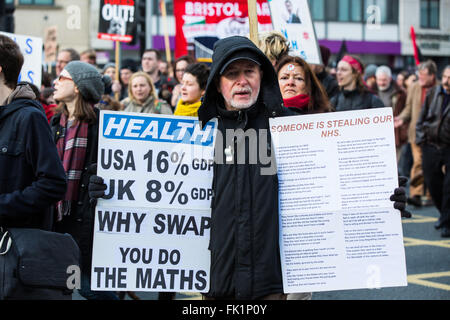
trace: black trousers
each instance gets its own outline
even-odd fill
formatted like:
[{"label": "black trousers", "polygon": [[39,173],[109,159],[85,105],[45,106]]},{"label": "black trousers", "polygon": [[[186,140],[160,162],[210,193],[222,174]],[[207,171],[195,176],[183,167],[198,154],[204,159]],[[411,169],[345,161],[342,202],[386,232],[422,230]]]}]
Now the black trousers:
[{"label": "black trousers", "polygon": [[[440,213],[440,220],[444,226],[450,227],[450,147],[440,148],[439,149],[433,145],[429,144],[422,145],[422,164],[425,183],[431,195],[433,201]],[[445,174],[442,169],[445,165]]]}]

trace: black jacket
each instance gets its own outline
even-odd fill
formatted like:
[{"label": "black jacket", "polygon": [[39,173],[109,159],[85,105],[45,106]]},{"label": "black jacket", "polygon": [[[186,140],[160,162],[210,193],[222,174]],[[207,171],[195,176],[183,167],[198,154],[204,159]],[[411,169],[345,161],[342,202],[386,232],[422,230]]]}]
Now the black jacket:
[{"label": "black jacket", "polygon": [[0,226],[13,227],[37,228],[51,230],[52,226],[51,206],[63,197],[66,190],[66,176],[51,136],[51,132],[43,109],[39,102],[29,99],[34,95],[28,86],[18,86],[8,99],[10,103],[4,106],[0,106]]},{"label": "black jacket", "polygon": [[375,95],[367,91],[362,93],[357,89],[350,91],[342,90],[336,95],[329,100],[335,111],[346,111],[366,109],[375,108],[381,108],[385,107],[382,101]]},{"label": "black jacket", "polygon": [[[209,248],[211,252],[210,289],[208,296],[242,299],[256,299],[270,294],[283,292],[279,244],[278,205],[278,178],[276,174],[262,175],[261,169],[268,166],[259,160],[253,164],[249,164],[249,139],[237,138],[227,143],[225,129],[243,129],[245,134],[254,129],[258,134],[262,128],[267,130],[267,138],[259,136],[252,146],[260,145],[260,138],[268,141],[261,140],[265,154],[271,154],[271,144],[268,118],[293,114],[282,106],[282,99],[275,72],[269,60],[247,38],[235,36],[218,41],[214,49],[213,62],[210,76],[207,84],[205,97],[198,113],[200,122],[204,123],[213,118],[218,118],[218,128],[225,139],[216,142],[216,148],[213,185],[214,195],[212,202],[210,243]],[[258,54],[262,63],[263,75],[259,99],[256,104],[248,109],[239,111],[225,111],[223,98],[216,89],[215,80],[219,75],[219,71],[229,56],[239,50],[249,50]],[[231,146],[234,151],[245,145],[245,164],[236,164],[238,152],[234,152],[234,162],[223,164],[219,159],[226,159],[225,150]]]},{"label": "black jacket", "polygon": [[[96,120],[88,126],[88,141],[84,166],[79,185],[79,196],[78,201],[72,202],[71,215],[63,217],[62,221],[56,223],[56,231],[61,232],[65,232],[71,234],[76,241],[80,249],[82,257],[82,267],[83,271],[89,273],[90,270],[93,240],[94,219],[95,213],[95,206],[90,203],[88,188],[89,180],[90,176],[96,173],[91,166],[97,163],[99,119],[99,109],[94,108],[96,115]],[[51,121],[51,127],[55,146],[55,144],[62,132],[62,128],[60,124],[59,125],[61,114],[56,114]]]},{"label": "black jacket", "polygon": [[[419,145],[425,143],[430,143],[440,147],[450,147],[450,106],[448,96],[445,101],[445,94],[441,85],[435,87],[428,92],[422,108],[420,116],[416,125],[416,143]],[[446,101],[446,107],[442,104]]]}]

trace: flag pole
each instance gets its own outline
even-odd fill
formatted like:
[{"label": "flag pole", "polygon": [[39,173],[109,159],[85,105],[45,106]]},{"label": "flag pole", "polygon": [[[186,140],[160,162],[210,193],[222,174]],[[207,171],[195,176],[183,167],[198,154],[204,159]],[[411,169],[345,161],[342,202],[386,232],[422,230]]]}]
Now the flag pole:
[{"label": "flag pole", "polygon": [[[120,60],[119,62],[120,56],[120,41],[115,41],[115,80],[119,81],[119,68]],[[116,100],[118,100],[120,99],[119,94],[119,92],[115,92],[114,96]]]},{"label": "flag pole", "polygon": [[257,17],[256,0],[248,0],[248,14],[249,24],[250,40],[257,46],[259,46],[258,31],[258,21]]}]

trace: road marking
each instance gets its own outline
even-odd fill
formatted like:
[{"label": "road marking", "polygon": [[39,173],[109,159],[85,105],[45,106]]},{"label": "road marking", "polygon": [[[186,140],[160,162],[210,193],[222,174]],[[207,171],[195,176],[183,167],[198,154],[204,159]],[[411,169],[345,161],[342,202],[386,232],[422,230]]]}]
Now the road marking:
[{"label": "road marking", "polygon": [[438,283],[436,282],[425,280],[423,279],[450,277],[450,271],[446,271],[448,272],[432,273],[421,274],[411,275],[407,276],[408,283],[410,283],[434,288],[443,290],[450,291],[450,285]]},{"label": "road marking", "polygon": [[202,295],[200,293],[192,292],[182,292],[183,296],[185,296],[185,297],[177,299],[178,300],[202,300]]},{"label": "road marking", "polygon": [[411,219],[406,219],[402,220],[402,223],[425,223],[434,222],[438,220],[438,218],[431,217],[414,214],[413,214]]},{"label": "road marking", "polygon": [[427,240],[419,239],[405,237],[403,238],[405,247],[410,246],[418,246],[422,245],[435,246],[447,248],[450,248],[450,240],[445,240],[431,241]]}]

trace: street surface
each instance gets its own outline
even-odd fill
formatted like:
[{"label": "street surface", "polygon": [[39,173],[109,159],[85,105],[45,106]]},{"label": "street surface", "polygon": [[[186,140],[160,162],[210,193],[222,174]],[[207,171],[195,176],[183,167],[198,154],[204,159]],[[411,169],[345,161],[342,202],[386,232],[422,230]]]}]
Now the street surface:
[{"label": "street surface", "polygon": [[[313,293],[312,300],[450,300],[450,238],[440,238],[440,231],[434,230],[434,224],[437,220],[438,212],[434,206],[426,206],[419,209],[408,205],[408,209],[414,216],[410,219],[403,219],[403,232],[405,248],[408,279],[408,287],[352,290],[344,291],[336,291]],[[176,293],[176,300],[201,300],[201,296],[197,294],[185,293]],[[157,300],[157,293],[149,292],[138,292],[135,294],[143,300]],[[73,295],[73,300],[84,300],[76,291]],[[127,295],[126,300],[132,299]]]}]

